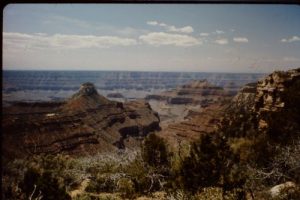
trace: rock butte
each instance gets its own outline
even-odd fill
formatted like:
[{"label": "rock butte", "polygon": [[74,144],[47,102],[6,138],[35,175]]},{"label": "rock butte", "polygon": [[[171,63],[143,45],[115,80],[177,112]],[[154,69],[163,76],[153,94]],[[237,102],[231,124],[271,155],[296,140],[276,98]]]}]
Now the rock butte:
[{"label": "rock butte", "polygon": [[62,102],[22,103],[17,103],[3,110],[3,152],[5,156],[13,158],[32,154],[49,153],[53,154],[60,153],[76,154],[77,155],[91,154],[127,148],[133,148],[140,144],[140,139],[144,136],[153,131],[160,129],[159,124],[160,120],[158,116],[145,101],[135,101],[124,103],[117,102],[109,100],[99,94],[92,83],[86,83],[81,86],[79,91],[66,101]]}]

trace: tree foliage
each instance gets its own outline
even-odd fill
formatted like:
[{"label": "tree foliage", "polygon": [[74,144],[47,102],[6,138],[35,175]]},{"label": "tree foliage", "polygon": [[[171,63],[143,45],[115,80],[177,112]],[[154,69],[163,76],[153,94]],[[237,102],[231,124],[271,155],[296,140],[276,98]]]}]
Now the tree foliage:
[{"label": "tree foliage", "polygon": [[142,157],[145,163],[146,162],[149,166],[156,167],[167,167],[170,165],[169,156],[169,155],[166,144],[163,138],[160,137],[154,134],[151,134],[147,136],[143,143],[142,148]]},{"label": "tree foliage", "polygon": [[200,191],[204,188],[214,186],[218,186],[223,188],[223,192],[225,193],[234,189],[238,188],[242,188],[244,183],[244,177],[240,176],[237,176],[237,174],[241,174],[240,166],[238,165],[239,159],[237,155],[235,155],[228,145],[226,139],[222,137],[215,135],[214,136],[208,135],[203,135],[200,139],[192,144],[191,148],[190,155],[183,160],[181,170],[181,179],[183,183],[184,189],[193,193]]},{"label": "tree foliage", "polygon": [[[65,188],[63,187],[59,187],[58,180],[54,177],[52,177],[50,172],[43,172],[41,175],[37,170],[30,168],[25,172],[23,183],[21,183],[21,187],[22,189],[25,193],[27,197],[37,198],[37,197],[42,195],[42,199],[47,200],[66,200],[71,199],[69,195],[66,192]],[[35,188],[36,186],[36,191],[34,194]]]}]

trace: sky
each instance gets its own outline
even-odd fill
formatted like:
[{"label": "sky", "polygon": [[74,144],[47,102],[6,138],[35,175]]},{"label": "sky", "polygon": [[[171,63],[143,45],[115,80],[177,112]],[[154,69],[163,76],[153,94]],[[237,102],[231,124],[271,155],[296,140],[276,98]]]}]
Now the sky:
[{"label": "sky", "polygon": [[134,71],[176,71],[199,72],[224,72],[267,73],[276,70],[286,70],[300,67],[300,5],[257,5],[229,4],[225,5],[217,4],[10,4],[3,10],[3,70],[111,70]]}]

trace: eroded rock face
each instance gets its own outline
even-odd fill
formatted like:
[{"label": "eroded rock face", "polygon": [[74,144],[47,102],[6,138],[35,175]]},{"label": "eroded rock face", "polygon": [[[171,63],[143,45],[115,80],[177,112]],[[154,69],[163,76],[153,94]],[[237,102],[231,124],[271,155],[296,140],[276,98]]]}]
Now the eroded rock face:
[{"label": "eroded rock face", "polygon": [[274,72],[263,79],[256,84],[255,83],[246,85],[233,99],[228,105],[226,109],[226,114],[222,123],[223,129],[228,129],[225,132],[229,133],[231,137],[234,136],[238,137],[247,135],[260,134],[266,134],[275,141],[281,141],[285,142],[290,141],[290,137],[299,136],[300,132],[300,125],[299,121],[300,117],[300,108],[299,104],[300,100],[300,69],[296,69],[283,72]]},{"label": "eroded rock face", "polygon": [[204,106],[202,107],[205,107],[218,101],[223,98],[229,97],[233,96],[232,92],[224,90],[222,87],[218,87],[211,84],[208,81],[204,80],[196,80],[181,86],[171,91],[164,92],[161,94],[153,95],[149,95],[145,98],[148,100],[154,100],[165,101],[170,104],[200,104]]},{"label": "eroded rock face", "polygon": [[248,84],[243,88],[240,91],[233,99],[227,108],[226,113],[227,113],[223,121],[223,127],[227,128],[231,136],[243,136],[251,134],[268,134],[272,139],[280,141],[291,141],[288,137],[299,135],[300,125],[299,126],[300,108],[299,104],[300,100],[300,69],[296,69],[294,70],[290,70],[285,72],[279,71],[274,72],[257,83]]},{"label": "eroded rock face", "polygon": [[251,112],[253,107],[255,103],[256,93],[257,87],[257,83],[248,83],[250,84],[246,84],[234,97],[230,103],[229,106],[231,110],[237,112],[235,111],[242,112],[240,111],[247,112]]},{"label": "eroded rock face", "polygon": [[174,151],[177,151],[187,145],[191,142],[197,139],[203,134],[209,134],[213,132],[218,129],[221,123],[224,114],[224,110],[222,104],[216,103],[208,106],[202,110],[198,112],[194,111],[190,111],[183,121],[178,122],[169,124],[166,128],[164,126],[162,130],[159,135],[167,140],[171,148],[174,148]]},{"label": "eroded rock face", "polygon": [[234,98],[223,103],[214,103],[210,104],[204,109],[198,112],[190,111],[185,121],[172,124],[162,130],[162,136],[172,143],[176,144],[179,140],[184,141],[184,140],[191,141],[197,138],[202,134],[209,134],[215,132],[223,132],[226,136],[235,137],[243,137],[252,135],[254,137],[260,134],[269,134],[274,140],[278,139],[283,142],[292,141],[289,137],[300,137],[300,125],[299,121],[300,117],[300,69],[296,69],[285,72],[275,72],[271,74],[258,83],[251,83],[244,86]]},{"label": "eroded rock face", "polygon": [[[143,101],[123,103],[111,101],[98,94],[94,85],[90,83],[86,83],[81,86],[79,92],[75,94],[65,102],[56,103],[46,102],[39,104],[20,103],[12,106],[4,110],[3,131],[4,129],[3,140],[4,154],[9,157],[22,156],[30,154],[49,153],[65,153],[78,155],[117,150],[117,148],[133,148],[138,145],[141,138],[151,132],[159,129],[159,117],[151,108],[149,104]],[[130,139],[130,144],[126,141]]]},{"label": "eroded rock face", "polygon": [[253,108],[255,104],[256,93],[257,83],[249,83],[244,86],[233,98],[233,99],[223,106],[224,111],[224,115],[221,122],[220,131],[226,135],[224,136],[235,137],[244,137],[251,134],[255,133],[257,128],[255,116],[253,112]]},{"label": "eroded rock face", "polygon": [[257,84],[257,90],[255,100],[254,112],[256,113],[258,120],[258,128],[262,131],[266,131],[271,128],[273,132],[281,131],[274,128],[275,122],[273,121],[279,120],[277,123],[280,123],[280,118],[285,120],[285,123],[281,124],[282,128],[286,127],[286,131],[293,131],[288,129],[295,126],[299,127],[299,117],[300,88],[300,68],[297,69],[284,72],[282,71],[277,71],[271,74]]},{"label": "eroded rock face", "polygon": [[[173,122],[166,124],[167,125],[162,124],[163,128],[160,135],[165,138],[174,149],[174,150],[178,150],[183,145],[188,145],[192,141],[197,139],[203,134],[209,134],[215,131],[219,127],[221,122],[224,115],[224,108],[223,101],[229,101],[232,97],[232,92],[228,92],[222,88],[212,85],[208,81],[204,80],[200,80],[194,81],[179,87],[173,91],[163,93],[162,97],[154,96],[156,100],[166,100],[168,104],[175,104],[176,106],[179,104],[185,104],[188,111],[187,115],[183,119]],[[189,110],[189,105],[201,105],[198,109],[194,108]]]}]

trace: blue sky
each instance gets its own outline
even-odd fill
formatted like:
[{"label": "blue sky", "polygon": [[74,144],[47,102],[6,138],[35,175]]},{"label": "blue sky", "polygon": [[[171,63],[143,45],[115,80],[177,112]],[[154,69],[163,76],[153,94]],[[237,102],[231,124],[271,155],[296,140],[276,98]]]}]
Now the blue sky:
[{"label": "blue sky", "polygon": [[187,71],[210,72],[271,72],[275,70],[285,70],[300,67],[300,5],[256,5],[176,4],[60,4],[10,4],[4,9],[3,30],[3,69],[13,69],[68,70],[124,70],[147,71]]}]

